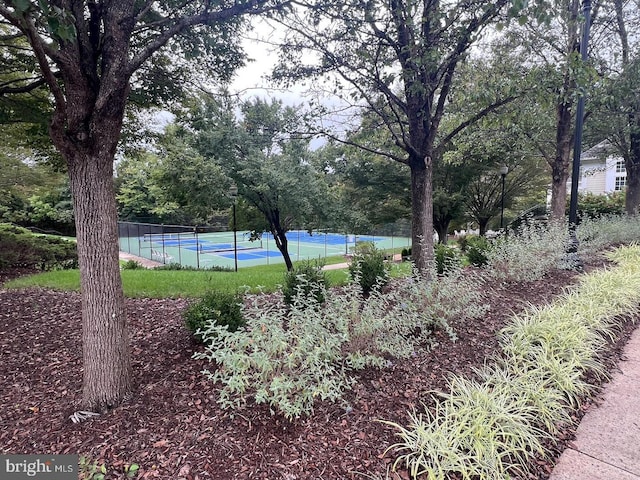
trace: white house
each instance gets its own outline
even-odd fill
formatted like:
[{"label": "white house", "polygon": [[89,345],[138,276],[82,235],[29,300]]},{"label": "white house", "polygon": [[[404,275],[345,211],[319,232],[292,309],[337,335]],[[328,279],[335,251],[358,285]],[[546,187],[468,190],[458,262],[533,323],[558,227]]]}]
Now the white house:
[{"label": "white house", "polygon": [[[627,176],[624,159],[617,153],[612,145],[604,141],[581,153],[581,161],[580,174],[578,188],[579,193],[605,194],[624,190]],[[567,183],[567,192],[570,192],[571,186],[571,178]]]}]

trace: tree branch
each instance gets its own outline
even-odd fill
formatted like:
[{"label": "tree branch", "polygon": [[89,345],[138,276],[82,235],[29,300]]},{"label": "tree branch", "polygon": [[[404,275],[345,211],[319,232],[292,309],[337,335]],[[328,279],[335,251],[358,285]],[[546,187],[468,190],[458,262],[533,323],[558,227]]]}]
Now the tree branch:
[{"label": "tree branch", "polygon": [[215,12],[210,12],[206,11],[199,14],[187,17],[176,19],[174,24],[161,33],[130,61],[127,70],[126,75],[130,76],[148,59],[159,49],[165,45],[171,38],[193,26],[198,25],[204,25],[226,21],[244,14],[254,15],[267,12],[282,7],[288,3],[286,1],[275,5],[268,5],[268,0],[250,0],[249,2],[241,4],[235,4],[228,8]]}]

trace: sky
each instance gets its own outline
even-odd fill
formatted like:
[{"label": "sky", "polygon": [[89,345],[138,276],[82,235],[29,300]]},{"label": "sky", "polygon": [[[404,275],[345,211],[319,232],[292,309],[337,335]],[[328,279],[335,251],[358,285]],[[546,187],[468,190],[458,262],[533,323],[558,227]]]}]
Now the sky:
[{"label": "sky", "polygon": [[292,105],[304,102],[304,87],[298,86],[286,89],[277,88],[269,82],[267,78],[278,60],[277,46],[272,45],[284,36],[276,26],[271,25],[265,20],[257,18],[252,21],[254,28],[246,36],[243,42],[244,49],[250,61],[237,72],[230,87],[233,93],[238,93],[243,97],[253,97],[257,96],[281,99],[286,105]]}]

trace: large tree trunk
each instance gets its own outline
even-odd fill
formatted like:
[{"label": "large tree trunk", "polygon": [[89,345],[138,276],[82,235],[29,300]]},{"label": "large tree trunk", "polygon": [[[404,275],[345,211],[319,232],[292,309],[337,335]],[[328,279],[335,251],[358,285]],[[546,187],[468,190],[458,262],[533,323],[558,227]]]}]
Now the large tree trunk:
[{"label": "large tree trunk", "polygon": [[480,236],[485,236],[487,231],[487,227],[490,219],[490,217],[481,217],[476,220],[478,221],[479,233]]},{"label": "large tree trunk", "polygon": [[68,162],[71,188],[73,195],[81,282],[83,334],[83,408],[101,412],[120,403],[132,392],[132,381],[127,324],[118,259],[117,213],[113,182],[113,154],[97,148],[98,155],[89,159],[79,154]]},{"label": "large tree trunk", "polygon": [[412,259],[419,272],[426,276],[430,276],[434,258],[433,252],[434,248],[433,235],[433,196],[432,185],[433,167],[431,155],[427,155],[422,159],[410,157],[412,204]]},{"label": "large tree trunk", "polygon": [[567,22],[566,53],[563,77],[563,83],[558,96],[556,114],[556,146],[554,159],[550,164],[552,171],[552,189],[550,215],[550,221],[557,223],[564,223],[566,215],[566,183],[569,177],[569,172],[573,135],[572,111],[574,103],[573,96],[576,89],[576,83],[571,67],[572,55],[579,50],[578,25],[579,7],[581,3],[577,0],[567,0],[568,15]]},{"label": "large tree trunk", "polygon": [[627,161],[626,169],[627,173],[625,201],[625,210],[627,214],[631,215],[640,213],[640,117],[633,115],[629,115],[629,124],[631,129],[630,138],[630,155]]},{"label": "large tree trunk", "polygon": [[571,152],[572,129],[571,112],[571,105],[567,103],[558,105],[558,111],[556,137],[556,152],[553,163],[551,164],[552,176],[550,217],[553,222],[560,223],[564,223],[566,214],[567,186],[569,175],[569,168]]},{"label": "large tree trunk", "polygon": [[563,160],[559,160],[552,167],[551,203],[550,212],[550,218],[553,222],[562,223],[565,221],[566,213],[567,191],[567,183],[569,176],[568,166]]},{"label": "large tree trunk", "polygon": [[434,224],[435,230],[438,235],[438,243],[442,244],[446,244],[448,240],[448,231],[450,220],[448,219],[442,219],[439,221],[435,221]]}]

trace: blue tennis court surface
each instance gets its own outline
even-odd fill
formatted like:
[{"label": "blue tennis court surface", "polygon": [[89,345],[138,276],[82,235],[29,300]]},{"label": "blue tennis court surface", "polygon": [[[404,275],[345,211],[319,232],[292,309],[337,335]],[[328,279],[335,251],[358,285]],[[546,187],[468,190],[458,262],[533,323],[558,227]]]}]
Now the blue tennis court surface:
[{"label": "blue tennis court surface", "polygon": [[[329,245],[345,245],[345,243],[354,243],[355,241],[372,242],[377,242],[383,238],[367,235],[350,235],[327,233],[318,233],[310,234],[306,231],[290,231],[286,233],[288,241],[314,244]],[[265,232],[262,237],[264,239],[273,240],[273,236],[271,233]]]},{"label": "blue tennis court surface", "polygon": [[[261,258],[274,257],[280,257],[281,253],[278,251],[256,250],[252,250],[250,251],[238,251],[237,256],[238,260],[252,260]],[[231,259],[235,258],[234,252],[226,252],[224,253],[217,253],[218,256],[220,256]]]}]

